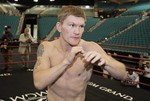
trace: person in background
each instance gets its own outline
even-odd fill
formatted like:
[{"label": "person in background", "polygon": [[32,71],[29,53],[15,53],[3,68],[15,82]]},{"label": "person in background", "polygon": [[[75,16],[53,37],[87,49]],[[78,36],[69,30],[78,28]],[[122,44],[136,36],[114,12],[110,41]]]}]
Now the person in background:
[{"label": "person in background", "polygon": [[0,49],[1,47],[1,53],[3,54],[5,65],[4,70],[7,72],[11,72],[13,70],[10,63],[12,62],[13,46],[12,48],[13,44],[13,35],[11,31],[11,26],[8,25],[4,27],[4,31],[1,39],[1,44]]},{"label": "person in background", "polygon": [[[142,83],[150,85],[150,61],[146,61],[145,60],[144,65],[143,69],[144,67],[143,71],[144,70],[143,74],[140,79],[140,83],[141,81]],[[150,86],[144,85],[141,84],[140,87],[142,88],[150,91]]]},{"label": "person in background", "polygon": [[62,8],[58,14],[58,20],[56,24],[57,29],[61,36],[57,39],[52,41],[45,41],[40,44],[37,51],[37,60],[34,68],[33,73],[34,84],[37,89],[43,89],[47,87],[48,89],[47,93],[48,101],[84,101],[85,99],[87,85],[91,77],[93,68],[93,64],[98,65],[99,67],[103,66],[104,69],[109,72],[109,74],[116,78],[117,79],[125,79],[127,75],[126,72],[125,65],[106,54],[106,53],[97,43],[93,42],[89,42],[82,39],[81,38],[84,31],[84,29],[86,22],[86,17],[85,13],[80,7],[74,6],[66,6]]},{"label": "person in background", "polygon": [[128,71],[127,69],[127,78],[126,79],[121,81],[121,84],[124,86],[129,86],[133,87],[140,88],[139,82],[140,80],[139,74],[134,71],[129,69]]},{"label": "person in background", "polygon": [[132,70],[128,70],[128,76],[130,81],[131,79],[131,83],[137,87],[138,88],[140,88],[139,83],[138,85],[139,81],[139,76],[136,72]]},{"label": "person in background", "polygon": [[29,54],[31,51],[31,42],[33,42],[33,38],[29,32],[29,28],[28,27],[24,29],[24,33],[20,34],[19,41],[20,42],[19,45],[19,49],[18,50],[21,55],[22,65],[22,69],[28,69],[29,67],[28,68],[29,64],[28,66],[29,58]]},{"label": "person in background", "polygon": [[148,78],[150,78],[150,62],[146,62],[144,69],[145,71],[144,76]]}]

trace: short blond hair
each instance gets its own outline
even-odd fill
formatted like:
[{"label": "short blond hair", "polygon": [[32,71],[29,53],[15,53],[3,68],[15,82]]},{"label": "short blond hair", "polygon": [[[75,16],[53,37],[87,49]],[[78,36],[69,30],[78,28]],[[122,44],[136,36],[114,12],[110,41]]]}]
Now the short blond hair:
[{"label": "short blond hair", "polygon": [[81,17],[85,19],[85,23],[86,21],[86,15],[84,11],[84,9],[83,11],[80,7],[76,6],[64,6],[60,11],[58,14],[58,22],[63,22],[68,16],[72,15],[77,17]]}]

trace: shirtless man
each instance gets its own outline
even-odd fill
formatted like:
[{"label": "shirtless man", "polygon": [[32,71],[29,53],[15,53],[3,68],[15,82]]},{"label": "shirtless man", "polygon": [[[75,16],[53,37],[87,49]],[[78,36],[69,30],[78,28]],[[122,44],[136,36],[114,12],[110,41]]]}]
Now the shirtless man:
[{"label": "shirtless man", "polygon": [[99,66],[103,66],[105,70],[106,70],[114,77],[118,79],[124,79],[126,78],[126,74],[125,65],[114,59],[106,54],[104,50],[97,44],[93,42],[88,42],[82,39],[81,40],[82,33],[83,34],[86,21],[86,19],[84,11],[78,7],[74,6],[69,6],[67,7],[63,7],[58,14],[58,21],[56,25],[57,29],[60,33],[60,38],[56,40],[49,42],[42,42],[39,46],[37,53],[37,61],[35,65],[33,73],[34,83],[35,87],[40,90],[46,88],[44,87],[48,87],[48,101],[84,101],[85,97],[85,94],[88,82],[92,74],[92,64],[96,64]]}]

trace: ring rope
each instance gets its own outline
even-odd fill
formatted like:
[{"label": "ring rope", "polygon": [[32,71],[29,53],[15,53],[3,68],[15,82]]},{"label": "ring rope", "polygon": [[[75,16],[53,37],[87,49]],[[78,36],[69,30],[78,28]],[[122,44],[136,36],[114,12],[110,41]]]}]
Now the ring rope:
[{"label": "ring rope", "polygon": [[29,63],[33,63],[37,61],[35,60],[30,60],[28,61],[23,61],[11,62],[0,62],[0,65],[9,64],[13,65],[12,64],[24,63],[22,62]]},{"label": "ring rope", "polygon": [[142,60],[149,61],[150,59],[148,58],[143,58],[131,57],[122,55],[118,55],[117,53],[117,55],[113,54],[111,54],[112,56],[117,57],[128,58],[129,59]]},{"label": "ring rope", "polygon": [[[102,74],[109,76],[112,76],[110,75],[96,70],[93,70],[94,72]],[[136,82],[138,84],[145,85],[145,86],[149,86],[150,88],[150,84],[148,84],[140,82]],[[126,79],[128,80],[127,81],[135,82],[135,81],[131,80]]]},{"label": "ring rope", "polygon": [[[98,42],[99,45],[112,46],[122,47],[129,48],[135,48],[140,49],[138,48],[142,49],[146,49],[150,50],[150,48],[149,47],[137,46],[128,46],[116,44],[105,44]],[[1,42],[7,42],[12,43],[10,42],[15,43],[20,43],[20,41],[15,40],[13,41],[0,41]],[[36,40],[38,44],[39,43],[40,43],[44,41],[49,41],[47,40]]]},{"label": "ring rope", "polygon": [[115,46],[119,47],[130,48],[134,48],[138,49],[138,48],[142,49],[146,49],[150,50],[150,48],[146,47],[138,46],[128,46],[122,45],[112,44],[108,44],[98,43],[99,45],[110,46],[114,46],[115,48]]},{"label": "ring rope", "polygon": [[[22,47],[26,47],[37,48],[37,46],[36,45],[32,45],[30,46],[21,46]],[[16,48],[21,47],[19,46],[7,46],[7,48]]]},{"label": "ring rope", "polygon": [[[9,56],[18,55],[22,55],[19,53],[14,53],[12,54],[0,54],[0,56]],[[30,54],[28,55],[32,54],[36,54],[38,52],[28,52],[23,54]]]},{"label": "ring rope", "polygon": [[126,67],[127,69],[137,71],[141,72],[150,73],[150,72],[144,70],[138,69],[136,69],[132,67]]}]

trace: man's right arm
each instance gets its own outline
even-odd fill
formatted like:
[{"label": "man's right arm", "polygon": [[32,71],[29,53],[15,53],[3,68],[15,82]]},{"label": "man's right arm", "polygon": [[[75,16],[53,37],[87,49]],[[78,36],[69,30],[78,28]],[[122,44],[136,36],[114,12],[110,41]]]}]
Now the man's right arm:
[{"label": "man's right arm", "polygon": [[68,66],[69,65],[67,61],[65,60],[64,60],[60,63],[57,65],[53,67],[51,67],[50,58],[50,50],[51,49],[47,48],[47,46],[50,47],[52,46],[48,46],[48,44],[48,42],[43,42],[39,45],[37,53],[37,60],[35,65],[34,68],[33,74],[34,84],[37,89],[43,89],[48,86],[53,84],[60,76],[66,69]]}]

